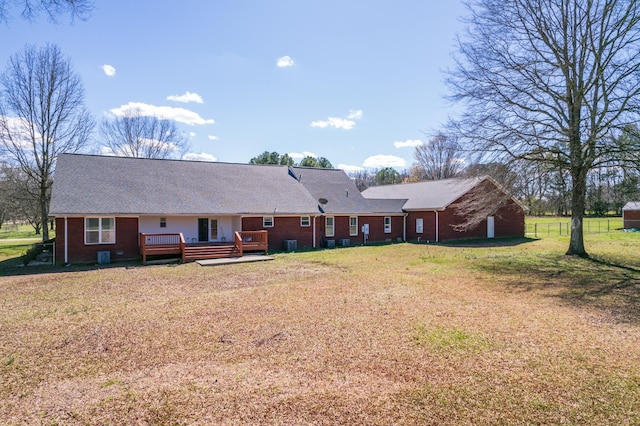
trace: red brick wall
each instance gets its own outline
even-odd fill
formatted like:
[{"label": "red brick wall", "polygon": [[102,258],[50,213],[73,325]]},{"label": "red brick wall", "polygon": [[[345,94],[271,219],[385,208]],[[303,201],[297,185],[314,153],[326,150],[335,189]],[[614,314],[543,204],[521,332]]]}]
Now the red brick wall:
[{"label": "red brick wall", "polygon": [[368,222],[370,232],[367,241],[372,243],[377,242],[384,242],[388,241],[397,242],[398,238],[403,239],[404,231],[404,216],[391,216],[391,233],[384,233],[384,216],[366,216],[360,218],[359,227]]},{"label": "red brick wall", "polygon": [[325,217],[318,217],[318,247],[322,246],[324,240],[328,239],[335,240],[337,246],[340,239],[349,239],[351,245],[358,245],[364,243],[364,235],[361,230],[364,224],[369,224],[369,234],[367,242],[372,243],[376,242],[395,241],[399,238],[403,238],[403,216],[391,216],[392,220],[391,233],[388,234],[384,233],[384,216],[358,216],[358,236],[350,236],[349,221],[350,216],[334,216],[334,236],[330,237],[326,237],[325,226]]},{"label": "red brick wall", "polygon": [[[435,225],[436,227],[436,214],[432,211],[413,211],[408,213],[407,220],[407,241],[419,241],[423,242],[426,241],[435,242],[436,238]],[[416,219],[421,218],[423,219],[423,233],[416,233]]]},{"label": "red brick wall", "polygon": [[[285,240],[297,240],[297,248],[313,248],[313,217],[310,217],[310,227],[301,227],[300,222],[300,217],[286,217],[274,216],[274,226],[269,228],[264,228],[262,215],[259,217],[244,217],[242,220],[242,230],[249,231],[264,230],[268,231],[269,250],[279,251],[283,250],[283,245]],[[321,220],[317,219],[317,225]]]},{"label": "red brick wall", "polygon": [[[334,235],[330,237],[326,236],[324,216],[320,216],[316,219],[316,248],[322,247],[325,240],[329,239],[334,240],[337,246],[340,239],[349,239],[351,245],[358,245],[363,243],[364,239],[361,229],[363,224],[368,223],[370,227],[370,232],[368,242],[396,241],[403,236],[403,216],[392,216],[392,233],[384,234],[384,222],[382,216],[358,216],[358,236],[351,236],[349,226],[349,216],[334,216]],[[310,219],[311,227],[300,227],[300,217],[274,217],[274,228],[263,228],[263,222],[261,217],[243,217],[242,222],[242,229],[247,231],[254,230],[267,230],[269,234],[269,250],[279,251],[283,249],[284,240],[297,240],[297,248],[313,248],[313,215]]]},{"label": "red brick wall", "polygon": [[[466,196],[463,196],[444,211],[439,213],[440,232],[439,239],[441,241],[457,239],[478,238],[487,238],[487,223],[486,219],[482,220],[479,224],[465,231],[458,231],[452,226],[462,224],[465,218],[456,213],[456,205],[460,202],[464,202]],[[494,219],[494,233],[495,237],[523,237],[525,230],[525,213],[521,206],[509,198],[504,206],[493,213]]]},{"label": "red brick wall", "polygon": [[[84,240],[84,218],[67,218],[68,228],[68,259],[69,263],[93,263],[97,262],[97,252],[102,251],[110,251],[111,261],[126,260],[136,259],[140,258],[138,246],[138,218],[116,218],[116,244],[105,244],[85,245]],[[64,218],[56,218],[56,264],[64,264],[65,233],[64,226],[65,223]]]},{"label": "red brick wall", "polygon": [[[487,238],[487,220],[483,220],[477,225],[465,231],[457,231],[453,226],[462,224],[465,218],[459,215],[455,207],[459,203],[465,201],[466,197],[464,195],[445,210],[438,212],[438,241],[473,238]],[[494,218],[494,237],[523,237],[525,229],[525,213],[521,206],[512,200],[508,200],[506,204],[493,214]],[[419,236],[421,241],[436,241],[435,227],[436,221],[435,212],[430,211],[417,212],[413,211],[408,213],[407,222],[407,241],[417,241]],[[421,235],[416,232],[416,218],[423,218],[423,225],[424,231]],[[488,190],[492,188],[480,187],[480,190]]]},{"label": "red brick wall", "polygon": [[623,225],[624,229],[636,228],[640,228],[640,211],[636,210],[627,210],[623,212]]}]

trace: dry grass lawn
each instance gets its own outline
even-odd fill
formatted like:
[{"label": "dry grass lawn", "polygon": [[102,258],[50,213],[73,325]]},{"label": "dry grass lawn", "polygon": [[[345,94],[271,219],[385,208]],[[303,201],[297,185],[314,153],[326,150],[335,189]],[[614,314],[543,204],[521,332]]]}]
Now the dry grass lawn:
[{"label": "dry grass lawn", "polygon": [[404,244],[277,255],[276,261],[206,268],[193,264],[139,267],[118,265],[101,269],[58,269],[32,274],[0,277],[0,424],[157,424],[180,425],[221,424],[378,424],[529,424],[631,425],[640,423],[640,235],[597,236],[588,246],[596,260],[564,258],[565,239],[530,241],[502,246],[464,245],[433,246]]}]

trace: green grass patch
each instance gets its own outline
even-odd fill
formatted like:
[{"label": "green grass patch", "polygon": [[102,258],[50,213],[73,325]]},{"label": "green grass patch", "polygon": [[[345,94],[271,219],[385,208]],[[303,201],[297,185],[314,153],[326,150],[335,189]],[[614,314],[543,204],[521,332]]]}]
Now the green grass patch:
[{"label": "green grass patch", "polygon": [[484,337],[466,331],[456,327],[430,327],[423,325],[419,325],[414,329],[413,340],[417,345],[429,348],[435,351],[458,351],[462,352],[477,351],[491,348],[490,341]]},{"label": "green grass patch", "polygon": [[[34,228],[30,225],[14,225],[5,223],[0,230],[0,240],[11,239],[41,239],[43,234],[36,234]],[[55,237],[55,231],[49,229],[49,238]]]}]

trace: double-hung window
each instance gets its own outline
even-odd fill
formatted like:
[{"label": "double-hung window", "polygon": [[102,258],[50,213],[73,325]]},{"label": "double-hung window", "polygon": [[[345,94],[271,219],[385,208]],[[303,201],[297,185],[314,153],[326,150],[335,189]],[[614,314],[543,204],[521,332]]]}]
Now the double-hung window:
[{"label": "double-hung window", "polygon": [[328,237],[333,237],[334,235],[334,217],[332,216],[327,216],[325,220],[325,235]]},{"label": "double-hung window", "polygon": [[358,217],[356,216],[351,216],[349,219],[349,228],[350,236],[357,236],[358,234]]},{"label": "double-hung window", "polygon": [[111,244],[115,243],[115,217],[92,217],[90,218],[85,218],[85,244]]},{"label": "double-hung window", "polygon": [[310,216],[301,216],[300,219],[300,226],[303,227],[309,227],[310,225]]},{"label": "double-hung window", "polygon": [[264,216],[263,219],[263,227],[267,228],[272,227],[274,227],[274,217],[272,216]]},{"label": "double-hung window", "polygon": [[384,217],[384,233],[391,233],[391,217]]},{"label": "double-hung window", "polygon": [[423,227],[423,218],[417,218],[416,221],[416,233],[422,233],[424,232]]}]

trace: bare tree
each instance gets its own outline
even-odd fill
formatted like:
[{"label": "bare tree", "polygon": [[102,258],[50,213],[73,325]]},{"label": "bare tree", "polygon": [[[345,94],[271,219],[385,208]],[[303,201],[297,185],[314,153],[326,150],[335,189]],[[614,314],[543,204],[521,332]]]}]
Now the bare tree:
[{"label": "bare tree", "polygon": [[78,19],[87,20],[94,8],[94,4],[92,0],[0,0],[0,22],[7,22],[11,19],[12,9],[19,9],[23,19],[32,20],[42,13],[46,15],[50,21],[55,23],[60,15],[69,14],[71,20]]},{"label": "bare tree", "polygon": [[465,103],[466,109],[453,125],[465,142],[486,157],[513,158],[545,163],[570,173],[572,226],[568,255],[587,256],[583,236],[583,222],[587,177],[590,170],[612,162],[624,162],[630,150],[637,153],[640,146],[620,146],[612,135],[624,126],[637,120],[640,85],[640,4],[634,0],[473,0],[469,5],[468,35],[458,43],[457,66],[449,74],[448,82],[453,92],[452,99]]},{"label": "bare tree", "polygon": [[[53,44],[40,49],[29,46],[19,53],[11,57],[6,70],[1,77],[3,85],[3,95],[0,99],[0,145],[6,156],[7,162],[20,168],[28,180],[38,206],[41,223],[47,224],[52,176],[58,154],[65,152],[70,153],[78,152],[87,145],[94,126],[94,120],[84,106],[84,90],[79,75],[72,70],[70,61],[63,56],[59,48]],[[43,226],[43,241],[48,239],[48,228]]]},{"label": "bare tree", "polygon": [[40,235],[43,228],[46,228],[47,222],[43,222],[40,210],[40,204],[38,200],[39,188],[36,182],[31,178],[19,167],[12,167],[5,164],[2,168],[2,179],[1,183],[7,197],[5,207],[9,209],[10,214],[14,219],[25,220],[33,227],[36,235]]},{"label": "bare tree", "polygon": [[424,144],[416,146],[414,153],[414,158],[416,161],[412,170],[412,174],[419,180],[439,180],[454,177],[460,170],[462,164],[461,159],[461,150],[457,140],[453,137],[440,133]]},{"label": "bare tree", "polygon": [[116,155],[128,157],[164,159],[175,156],[180,157],[188,151],[190,145],[187,138],[179,130],[175,121],[144,114],[140,109],[133,109],[128,111],[123,115],[103,120],[100,129],[103,146]]}]

